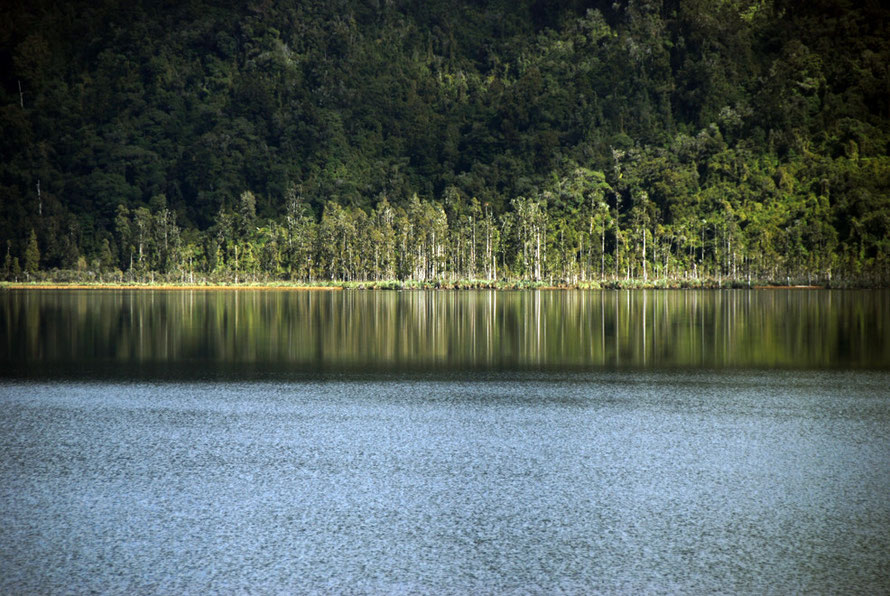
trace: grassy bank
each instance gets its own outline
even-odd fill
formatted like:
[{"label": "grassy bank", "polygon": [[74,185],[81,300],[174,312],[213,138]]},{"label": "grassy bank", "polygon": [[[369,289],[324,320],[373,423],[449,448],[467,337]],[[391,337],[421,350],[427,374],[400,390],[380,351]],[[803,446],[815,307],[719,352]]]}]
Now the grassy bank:
[{"label": "grassy bank", "polygon": [[506,291],[525,290],[567,290],[682,289],[811,289],[869,287],[855,284],[787,284],[733,280],[694,279],[690,280],[658,279],[645,281],[637,279],[563,283],[546,281],[502,280],[440,280],[424,281],[406,280],[305,282],[257,281],[239,283],[206,281],[195,283],[159,282],[60,282],[56,281],[0,282],[0,289],[15,290],[169,290],[173,291],[272,290],[306,291],[375,290],[383,291],[420,290],[469,290],[482,289]]},{"label": "grassy bank", "polygon": [[147,283],[105,283],[101,282],[85,283],[32,282],[28,283],[20,283],[0,282],[0,288],[12,290],[152,290],[191,291],[274,290],[309,291],[341,291],[343,286],[336,285],[317,285],[274,283],[207,284]]}]

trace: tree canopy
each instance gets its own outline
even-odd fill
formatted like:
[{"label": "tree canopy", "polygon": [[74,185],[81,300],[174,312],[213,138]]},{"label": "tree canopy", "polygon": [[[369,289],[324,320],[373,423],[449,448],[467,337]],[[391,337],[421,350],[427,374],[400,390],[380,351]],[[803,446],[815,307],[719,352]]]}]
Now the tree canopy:
[{"label": "tree canopy", "polygon": [[671,278],[839,279],[884,285],[890,280],[890,12],[878,2],[835,0],[519,0],[275,2],[13,0],[0,9],[0,244],[6,247],[4,278],[61,270],[94,275],[316,280],[502,278],[563,281]]}]

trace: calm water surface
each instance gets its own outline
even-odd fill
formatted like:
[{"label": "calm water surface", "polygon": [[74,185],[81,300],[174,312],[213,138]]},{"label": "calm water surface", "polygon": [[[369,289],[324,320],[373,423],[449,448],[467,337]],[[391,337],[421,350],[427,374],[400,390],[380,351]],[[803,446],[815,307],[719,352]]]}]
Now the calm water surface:
[{"label": "calm water surface", "polygon": [[129,291],[7,291],[0,293],[0,372],[10,376],[119,376],[125,378],[240,378],[244,376],[345,370],[382,372],[413,370],[423,374],[438,370],[587,370],[601,368],[857,368],[890,369],[890,291],[730,291],[593,291],[457,292]]},{"label": "calm water surface", "polygon": [[721,592],[744,593],[887,593],[890,589],[890,355],[887,292],[518,292],[514,293],[72,292],[4,292],[0,300],[0,593],[279,593],[283,592],[458,593]]}]

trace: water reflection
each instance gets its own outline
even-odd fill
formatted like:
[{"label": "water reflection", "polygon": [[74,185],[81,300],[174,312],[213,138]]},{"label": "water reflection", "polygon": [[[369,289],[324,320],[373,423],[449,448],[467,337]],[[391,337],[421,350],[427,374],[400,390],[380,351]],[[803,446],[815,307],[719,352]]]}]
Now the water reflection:
[{"label": "water reflection", "polygon": [[886,291],[612,291],[434,292],[154,291],[95,291],[5,291],[0,294],[0,365],[5,375],[40,374],[42,366],[53,364],[80,366],[140,364],[193,366],[250,364],[291,369],[490,369],[630,367],[697,367],[890,368],[890,335],[885,328],[890,312],[890,294]]}]

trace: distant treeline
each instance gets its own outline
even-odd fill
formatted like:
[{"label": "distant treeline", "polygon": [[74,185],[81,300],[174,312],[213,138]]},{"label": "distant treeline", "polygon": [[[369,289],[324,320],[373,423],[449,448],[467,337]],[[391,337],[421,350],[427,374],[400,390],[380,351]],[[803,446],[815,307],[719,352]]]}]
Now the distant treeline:
[{"label": "distant treeline", "polygon": [[221,5],[200,0],[112,2],[19,0],[0,8],[0,274],[4,279],[237,281],[522,280],[572,284],[622,280],[715,280],[889,284],[890,263],[890,11],[876,2],[769,0],[572,0],[252,2]]},{"label": "distant treeline", "polygon": [[[618,207],[621,195],[607,183],[604,173],[577,168],[571,176],[557,180],[552,188],[534,196],[514,198],[508,211],[496,216],[491,208],[449,186],[442,201],[422,201],[414,194],[405,207],[391,205],[384,196],[371,211],[329,202],[317,221],[294,187],[288,193],[287,214],[281,219],[259,220],[252,191],[243,191],[234,210],[221,209],[209,231],[181,230],[172,211],[162,204],[156,209],[119,207],[112,240],[105,239],[92,262],[80,255],[73,270],[38,273],[39,247],[33,233],[25,257],[28,279],[119,281],[211,281],[234,282],[282,280],[307,282],[408,280],[430,282],[524,280],[573,285],[621,280],[702,282],[741,281],[831,282],[833,278],[876,284],[888,281],[886,277],[865,278],[856,258],[845,261],[837,257],[837,232],[823,221],[799,221],[787,226],[778,201],[757,205],[757,214],[742,227],[728,202],[717,196],[709,218],[698,220],[699,212],[670,225],[653,219],[654,204],[644,191],[624,214]],[[7,257],[6,278],[24,278],[20,269]]]}]

